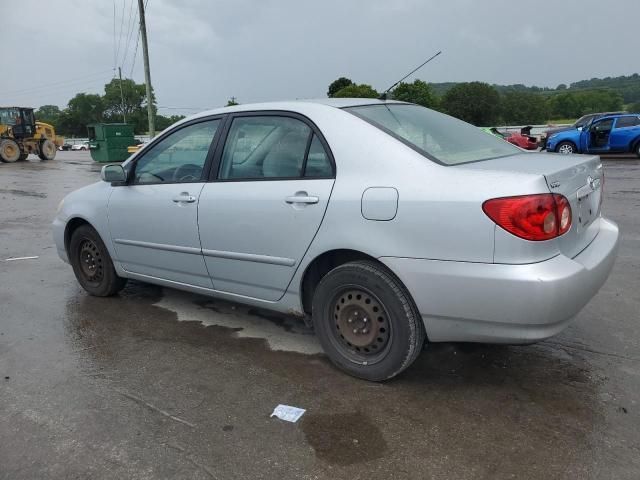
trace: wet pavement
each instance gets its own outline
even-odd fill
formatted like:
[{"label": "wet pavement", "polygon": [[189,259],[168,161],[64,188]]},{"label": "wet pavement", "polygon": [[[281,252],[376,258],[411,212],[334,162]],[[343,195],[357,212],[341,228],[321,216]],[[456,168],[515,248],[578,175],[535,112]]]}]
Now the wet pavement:
[{"label": "wet pavement", "polygon": [[[70,267],[57,258],[48,227],[63,194],[98,179],[99,169],[84,152],[61,152],[53,162],[32,161],[0,165],[0,479],[70,478],[211,479],[382,479],[561,478],[636,479],[640,477],[640,329],[640,160],[606,160],[605,214],[621,224],[622,242],[614,272],[600,292],[561,335],[536,345],[523,347],[451,344],[429,345],[414,365],[397,379],[380,385],[357,380],[336,371],[321,353],[313,334],[298,320],[200,296],[133,282],[116,298],[90,298],[78,287]],[[280,402],[308,410],[295,425],[268,416]],[[7,257],[39,257],[6,262]]]}]

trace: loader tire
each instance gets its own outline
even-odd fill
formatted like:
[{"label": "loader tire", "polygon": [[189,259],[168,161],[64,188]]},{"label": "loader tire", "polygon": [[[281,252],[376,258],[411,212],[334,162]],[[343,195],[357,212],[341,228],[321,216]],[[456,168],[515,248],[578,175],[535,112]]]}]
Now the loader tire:
[{"label": "loader tire", "polygon": [[11,139],[4,139],[0,141],[0,158],[3,162],[12,163],[17,161],[20,159],[21,151],[19,147],[18,143]]},{"label": "loader tire", "polygon": [[55,143],[49,139],[46,139],[40,142],[39,149],[39,153],[38,155],[40,159],[44,161],[49,160],[54,160],[57,151]]}]

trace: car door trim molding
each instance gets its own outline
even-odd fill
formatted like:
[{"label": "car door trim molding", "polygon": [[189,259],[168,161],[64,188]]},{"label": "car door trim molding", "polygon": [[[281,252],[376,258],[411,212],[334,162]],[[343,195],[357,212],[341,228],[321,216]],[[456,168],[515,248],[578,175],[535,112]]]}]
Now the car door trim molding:
[{"label": "car door trim molding", "polygon": [[114,243],[124,245],[141,247],[180,253],[202,255],[202,252],[200,248],[155,243],[142,241],[121,239],[114,239]]},{"label": "car door trim molding", "polygon": [[245,261],[270,264],[291,267],[296,264],[296,260],[288,258],[264,255],[243,253],[217,250],[202,249],[202,254],[205,256],[211,257]]}]

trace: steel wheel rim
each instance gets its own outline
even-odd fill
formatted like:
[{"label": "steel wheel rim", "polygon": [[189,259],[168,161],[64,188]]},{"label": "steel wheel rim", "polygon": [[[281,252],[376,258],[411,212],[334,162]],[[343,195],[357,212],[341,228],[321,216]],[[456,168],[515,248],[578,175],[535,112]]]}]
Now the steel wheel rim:
[{"label": "steel wheel rim", "polygon": [[386,356],[391,344],[392,330],[387,311],[382,302],[370,291],[360,286],[345,286],[335,293],[330,304],[331,326],[331,341],[344,357],[355,363],[364,364],[373,364],[378,362]]},{"label": "steel wheel rim", "polygon": [[570,145],[565,145],[567,144],[563,145],[559,148],[559,152],[563,154],[572,154],[573,152],[573,147]]},{"label": "steel wheel rim", "polygon": [[80,245],[79,252],[79,261],[80,269],[83,275],[88,282],[99,284],[101,282],[104,276],[104,272],[103,259],[99,249],[95,243],[89,239],[83,239]]}]

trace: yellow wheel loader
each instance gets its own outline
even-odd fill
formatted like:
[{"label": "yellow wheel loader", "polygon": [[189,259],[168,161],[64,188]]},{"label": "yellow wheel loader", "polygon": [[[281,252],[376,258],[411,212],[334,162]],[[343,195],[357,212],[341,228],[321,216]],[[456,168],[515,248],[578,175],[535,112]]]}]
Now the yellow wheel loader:
[{"label": "yellow wheel loader", "polygon": [[26,159],[29,154],[36,154],[43,160],[54,160],[58,147],[64,143],[64,138],[55,135],[55,130],[52,125],[36,121],[33,108],[17,107],[0,107],[0,160],[4,162],[13,162]]}]

